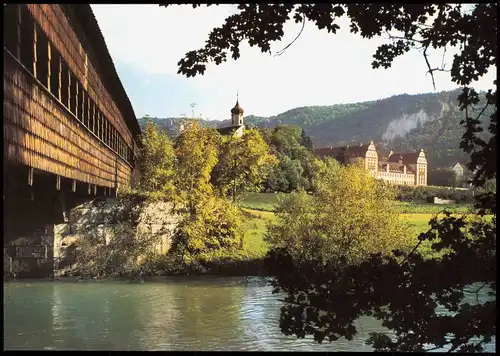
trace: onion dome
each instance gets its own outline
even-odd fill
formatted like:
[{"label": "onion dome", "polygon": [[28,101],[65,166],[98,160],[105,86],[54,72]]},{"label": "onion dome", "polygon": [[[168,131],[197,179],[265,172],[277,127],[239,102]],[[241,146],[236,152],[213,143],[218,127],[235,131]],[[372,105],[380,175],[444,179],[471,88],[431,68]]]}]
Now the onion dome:
[{"label": "onion dome", "polygon": [[231,113],[234,114],[243,114],[244,112],[244,111],[240,106],[238,102],[238,100],[234,108],[231,109]]}]

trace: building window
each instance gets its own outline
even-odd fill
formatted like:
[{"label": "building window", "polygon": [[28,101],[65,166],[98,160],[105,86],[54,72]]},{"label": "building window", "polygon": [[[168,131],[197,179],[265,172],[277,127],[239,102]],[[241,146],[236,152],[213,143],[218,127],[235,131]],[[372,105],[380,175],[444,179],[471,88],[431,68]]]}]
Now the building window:
[{"label": "building window", "polygon": [[109,127],[108,140],[108,144],[110,148],[112,148],[113,138],[113,127],[111,123],[109,123]]},{"label": "building window", "polygon": [[101,112],[100,111],[101,125],[101,135],[100,137],[101,141],[105,143],[105,129],[106,119],[105,115]]},{"label": "building window", "polygon": [[26,67],[31,74],[34,74],[34,38],[35,24],[33,19],[26,6],[22,5],[21,8],[21,20],[20,33],[21,37],[20,42],[21,47],[20,50],[20,60],[22,64]]},{"label": "building window", "polygon": [[4,42],[5,46],[14,56],[18,57],[17,48],[19,39],[18,38],[18,29],[19,13],[19,5],[15,4],[8,4],[4,6]]},{"label": "building window", "polygon": [[104,123],[103,121],[104,127],[103,136],[103,140],[106,145],[109,145],[108,137],[109,129],[109,121],[107,117],[105,115],[104,119]]},{"label": "building window", "polygon": [[95,106],[93,101],[87,93],[88,112],[89,114],[88,123],[88,127],[91,132],[95,134],[95,128],[97,119],[95,110]]},{"label": "building window", "polygon": [[98,112],[98,136],[101,141],[103,140],[103,136],[104,120],[104,116],[102,112],[98,109],[97,108]]},{"label": "building window", "polygon": [[90,131],[94,132],[94,127],[95,117],[94,110],[94,106],[93,102],[87,92],[86,94],[87,110],[87,120],[84,120],[84,125],[90,129]]},{"label": "building window", "polygon": [[61,60],[61,101],[63,105],[69,109],[69,95],[70,91],[69,84],[69,70],[64,60]]},{"label": "building window", "polygon": [[112,128],[112,149],[116,151],[116,138],[117,132],[114,126]]},{"label": "building window", "polygon": [[84,90],[80,82],[78,80],[77,83],[77,89],[78,87],[77,96],[77,117],[80,121],[84,122],[84,109],[85,111],[84,102]]},{"label": "building window", "polygon": [[91,109],[90,114],[91,122],[89,123],[91,131],[98,137],[98,131],[99,113],[94,101],[91,99],[89,99],[89,100],[91,104]]},{"label": "building window", "polygon": [[76,117],[77,113],[76,111],[77,95],[77,81],[75,75],[70,71],[69,70],[70,88],[69,92],[70,94],[70,98],[69,109]]},{"label": "building window", "polygon": [[82,109],[82,119],[81,119],[84,125],[85,126],[89,127],[89,116],[88,97],[88,93],[84,90],[82,90],[82,99],[81,103]]},{"label": "building window", "polygon": [[100,112],[97,107],[96,107],[94,102],[91,103],[93,103],[94,111],[94,133],[99,139],[100,137],[100,122],[101,118],[100,116]]},{"label": "building window", "polygon": [[37,38],[36,47],[36,75],[38,80],[47,88],[49,88],[49,48],[49,44],[48,39],[43,31],[39,26],[35,25]]},{"label": "building window", "polygon": [[60,53],[56,50],[54,46],[51,46],[50,70],[50,91],[55,97],[59,99],[60,85]]},{"label": "building window", "polygon": [[109,123],[107,117],[105,117],[104,124],[104,135],[103,140],[106,145],[110,144],[109,143],[108,139]]}]

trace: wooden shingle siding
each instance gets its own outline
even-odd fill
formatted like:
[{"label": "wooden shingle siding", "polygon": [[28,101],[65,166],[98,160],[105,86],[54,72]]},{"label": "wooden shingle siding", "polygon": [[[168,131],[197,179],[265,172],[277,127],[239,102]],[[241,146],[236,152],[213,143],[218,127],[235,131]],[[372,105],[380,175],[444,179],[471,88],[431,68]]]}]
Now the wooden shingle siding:
[{"label": "wooden shingle siding", "polygon": [[[24,165],[75,180],[109,188],[129,184],[132,173],[132,158],[129,153],[135,149],[133,137],[121,113],[102,81],[92,62],[97,60],[90,47],[91,57],[79,40],[61,7],[71,5],[9,4],[6,12],[10,16],[3,26],[10,26],[9,46],[4,51],[4,160]],[[118,153],[118,142],[122,149]]]},{"label": "wooden shingle siding", "polygon": [[[133,138],[125,124],[119,110],[109,94],[106,90],[94,65],[95,59],[87,57],[82,46],[63,11],[59,5],[51,5],[48,13],[43,11],[36,11],[32,12],[36,20],[42,23],[49,23],[43,29],[55,47],[64,58],[72,58],[68,62],[68,67],[82,84],[86,83],[87,89],[92,98],[98,98],[96,104],[106,117],[110,117],[110,120],[117,129],[129,147],[132,147]],[[28,7],[35,9],[41,5],[33,4]],[[53,28],[52,31],[47,32],[49,28]],[[68,28],[71,30],[63,30]]]},{"label": "wooden shingle siding", "polygon": [[[7,70],[4,74],[4,142],[7,146],[5,152],[9,152],[7,159],[16,163],[28,165],[43,170],[81,181],[108,187],[114,187],[115,177],[115,164],[118,163],[119,171],[118,180],[119,184],[127,184],[132,168],[119,157],[116,163],[116,155],[94,137],[81,130],[81,125],[68,115],[65,109],[48,98],[49,94],[29,83],[30,77],[23,78],[23,71]],[[21,150],[10,147],[13,145],[21,146]],[[8,56],[3,59],[8,63]],[[30,84],[32,93],[30,98]]]}]

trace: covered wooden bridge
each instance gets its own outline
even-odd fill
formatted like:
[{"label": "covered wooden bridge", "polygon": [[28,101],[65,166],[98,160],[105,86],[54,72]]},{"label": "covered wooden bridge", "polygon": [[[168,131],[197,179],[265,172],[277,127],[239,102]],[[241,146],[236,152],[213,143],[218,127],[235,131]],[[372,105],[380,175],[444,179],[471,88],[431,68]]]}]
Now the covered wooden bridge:
[{"label": "covered wooden bridge", "polygon": [[34,229],[63,218],[63,213],[79,199],[89,199],[101,195],[115,195],[118,187],[130,185],[133,178],[137,145],[140,129],[131,104],[121,83],[90,5],[50,4],[4,4],[4,100],[3,104],[4,186],[4,244],[20,235],[29,233]]}]

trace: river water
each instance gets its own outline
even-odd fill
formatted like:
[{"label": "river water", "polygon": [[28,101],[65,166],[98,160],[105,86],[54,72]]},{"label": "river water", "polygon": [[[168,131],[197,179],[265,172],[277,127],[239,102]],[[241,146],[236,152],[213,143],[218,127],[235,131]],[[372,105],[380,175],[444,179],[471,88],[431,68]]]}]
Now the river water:
[{"label": "river water", "polygon": [[[57,350],[162,350],[309,351],[371,351],[365,342],[370,332],[383,331],[380,321],[367,317],[359,320],[357,324],[358,333],[351,342],[344,339],[331,343],[317,344],[310,338],[300,340],[292,336],[284,336],[279,329],[279,302],[264,279],[255,277],[174,277],[157,282],[135,283],[111,282],[17,281],[4,283],[4,349]],[[486,346],[488,351],[495,352],[495,341]]]}]

